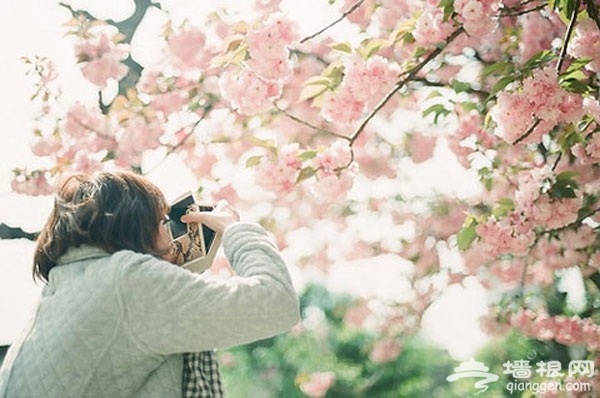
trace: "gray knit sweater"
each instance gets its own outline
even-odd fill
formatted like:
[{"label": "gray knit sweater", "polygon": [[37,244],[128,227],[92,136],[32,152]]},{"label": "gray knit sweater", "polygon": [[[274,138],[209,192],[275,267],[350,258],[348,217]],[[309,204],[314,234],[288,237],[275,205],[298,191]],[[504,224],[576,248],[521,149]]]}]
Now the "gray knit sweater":
[{"label": "gray knit sweater", "polygon": [[223,235],[223,246],[227,257],[237,275],[227,279],[212,279],[192,273],[150,256],[123,250],[112,255],[93,247],[83,247],[69,251],[51,272],[34,317],[18,341],[11,346],[0,372],[0,396],[9,398],[66,397],[155,397],[166,398],[182,396],[182,353],[229,347],[268,337],[291,328],[299,319],[298,300],[285,265],[276,247],[258,224],[236,223],[228,228]]}]

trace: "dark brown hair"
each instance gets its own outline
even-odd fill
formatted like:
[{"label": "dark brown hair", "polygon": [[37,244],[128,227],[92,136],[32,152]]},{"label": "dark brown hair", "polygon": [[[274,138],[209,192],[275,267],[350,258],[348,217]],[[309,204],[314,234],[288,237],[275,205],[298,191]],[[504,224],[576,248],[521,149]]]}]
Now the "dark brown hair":
[{"label": "dark brown hair", "polygon": [[120,171],[118,172],[99,172],[91,175],[83,174],[74,174],[65,179],[59,187],[55,199],[54,207],[46,223],[38,237],[34,257],[33,277],[48,281],[50,271],[56,264],[59,257],[66,253],[68,249],[87,244],[101,248],[110,253],[126,249],[142,253],[157,254],[156,250],[160,223],[163,217],[168,211],[168,206],[161,191],[146,178],[131,172]]}]

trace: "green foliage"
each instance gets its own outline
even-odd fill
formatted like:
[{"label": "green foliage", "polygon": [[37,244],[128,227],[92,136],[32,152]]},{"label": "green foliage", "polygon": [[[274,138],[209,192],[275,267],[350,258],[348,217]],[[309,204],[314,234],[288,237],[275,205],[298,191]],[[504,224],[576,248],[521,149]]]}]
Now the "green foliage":
[{"label": "green foliage", "polygon": [[396,359],[386,363],[375,363],[369,359],[370,350],[379,337],[377,333],[349,326],[344,321],[344,314],[357,300],[347,295],[333,294],[322,286],[310,285],[301,296],[301,310],[304,318],[316,309],[322,312],[323,317],[317,324],[307,320],[305,329],[300,332],[292,332],[219,353],[224,386],[230,397],[305,397],[299,386],[312,372],[334,372],[335,382],[328,391],[326,397],[443,397],[454,396],[451,385],[446,379],[457,363],[445,352],[427,345],[418,337],[413,336],[402,341],[403,351]]}]

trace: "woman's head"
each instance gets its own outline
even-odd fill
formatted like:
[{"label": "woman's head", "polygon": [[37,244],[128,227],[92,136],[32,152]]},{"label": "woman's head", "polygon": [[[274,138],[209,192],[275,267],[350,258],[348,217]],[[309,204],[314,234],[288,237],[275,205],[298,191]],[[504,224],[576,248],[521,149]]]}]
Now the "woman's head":
[{"label": "woman's head", "polygon": [[53,209],[37,240],[35,253],[33,275],[48,281],[48,274],[57,261],[68,249],[85,244],[97,246],[111,253],[126,249],[144,253],[159,254],[160,226],[162,219],[168,211],[168,206],[162,193],[156,186],[142,176],[129,172],[101,172],[90,175],[82,174],[72,175],[62,182],[57,191]]}]

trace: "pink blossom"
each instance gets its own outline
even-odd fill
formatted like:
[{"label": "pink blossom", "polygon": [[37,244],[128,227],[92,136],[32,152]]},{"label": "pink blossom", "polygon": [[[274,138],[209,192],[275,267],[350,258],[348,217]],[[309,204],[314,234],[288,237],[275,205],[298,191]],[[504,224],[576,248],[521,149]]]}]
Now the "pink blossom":
[{"label": "pink blossom", "polygon": [[594,133],[589,139],[586,145],[585,150],[588,155],[596,160],[600,160],[600,134],[596,133]]},{"label": "pink blossom", "polygon": [[372,311],[366,303],[361,303],[360,305],[349,308],[346,312],[344,316],[344,324],[354,327],[359,328],[363,327],[365,321],[372,313]]},{"label": "pink blossom", "polygon": [[319,168],[326,173],[333,173],[340,168],[348,165],[351,159],[351,150],[346,140],[337,140],[326,150],[317,154],[315,167]]},{"label": "pink blossom", "polygon": [[255,58],[281,58],[281,54],[287,52],[286,48],[298,39],[297,26],[289,20],[285,19],[281,13],[274,13],[265,22],[258,27],[249,31],[246,38],[250,55]]},{"label": "pink blossom", "polygon": [[109,79],[119,80],[127,74],[128,69],[125,65],[121,63],[121,58],[112,54],[106,54],[99,58],[96,58],[86,63],[81,68],[83,76],[88,80],[100,88],[105,88]]},{"label": "pink blossom", "polygon": [[281,95],[281,84],[263,80],[254,72],[244,68],[240,72],[237,76],[231,71],[223,73],[219,79],[219,87],[224,98],[228,100],[233,108],[243,115],[251,115],[268,111],[272,105],[271,101]]},{"label": "pink blossom", "polygon": [[436,145],[437,140],[437,136],[428,136],[418,133],[412,134],[408,140],[408,148],[407,148],[411,158],[414,163],[421,163],[431,158],[433,155]]},{"label": "pink blossom", "polygon": [[206,38],[203,32],[195,28],[189,28],[171,36],[167,40],[168,50],[173,57],[176,65],[184,69],[203,67],[202,63],[204,55]]},{"label": "pink blossom", "polygon": [[96,171],[102,170],[103,165],[100,161],[94,158],[88,153],[80,151],[75,154],[75,159],[74,157],[72,167],[75,171],[90,174]]},{"label": "pink blossom", "polygon": [[259,185],[268,190],[276,193],[280,195],[285,195],[291,192],[295,186],[298,175],[302,164],[298,157],[299,149],[298,143],[282,147],[277,157],[271,155],[262,157],[260,162],[256,170],[256,180]]},{"label": "pink blossom", "polygon": [[276,12],[279,8],[281,1],[282,0],[255,0],[255,5],[254,7],[255,9],[265,13],[271,13]]},{"label": "pink blossom", "polygon": [[377,341],[369,354],[369,359],[373,362],[379,364],[389,362],[395,360],[399,356],[402,351],[402,347],[401,343],[397,340],[392,338],[384,338],[384,339]]},{"label": "pink blossom", "polygon": [[538,199],[541,193],[542,184],[545,180],[552,181],[554,176],[552,169],[548,166],[522,171],[518,176],[517,189],[515,192],[515,199],[517,203],[517,208],[522,209],[530,208],[534,201]]},{"label": "pink blossom", "polygon": [[498,23],[492,18],[489,17],[492,12],[491,2],[481,2],[477,0],[457,0],[455,3],[455,10],[459,15],[459,19],[463,24],[464,28],[468,35],[478,37],[487,35],[493,31]]},{"label": "pink blossom", "polygon": [[350,124],[358,121],[362,114],[365,104],[365,103],[355,99],[350,89],[343,85],[337,92],[329,93],[325,95],[321,111],[322,115],[326,120],[343,124]]},{"label": "pink blossom", "polygon": [[335,382],[335,374],[332,372],[315,372],[310,374],[308,380],[302,381],[299,386],[301,391],[305,394],[311,397],[316,398],[324,397],[329,389]]},{"label": "pink blossom", "polygon": [[60,136],[54,135],[49,136],[40,136],[36,137],[34,141],[30,145],[31,150],[34,155],[42,157],[45,156],[49,156],[57,153],[61,148],[63,144]]},{"label": "pink blossom", "polygon": [[600,102],[595,98],[589,97],[587,97],[583,99],[583,107],[586,113],[592,117],[597,124],[600,124]]},{"label": "pink blossom", "polygon": [[476,230],[481,240],[489,246],[493,254],[498,255],[507,253],[511,253],[518,256],[527,254],[531,245],[535,239],[535,234],[532,229],[530,223],[515,213],[514,213],[498,221],[489,220],[477,226]]},{"label": "pink blossom", "polygon": [[311,183],[311,192],[317,199],[331,203],[342,201],[346,196],[349,189],[353,187],[354,179],[354,173],[347,170],[338,175],[324,172],[321,171],[317,172],[317,180]]},{"label": "pink blossom", "polygon": [[576,221],[578,216],[578,212],[581,207],[582,201],[581,197],[573,198],[562,198],[550,199],[546,194],[537,200],[531,208],[531,216],[534,222],[543,227],[549,229],[556,229],[572,223]]},{"label": "pink blossom", "polygon": [[[375,8],[375,0],[367,0],[351,13],[347,15],[346,19],[350,22],[354,23],[358,25],[363,29],[369,26],[371,22],[371,16]],[[341,10],[347,10],[351,7],[356,4],[356,0],[345,0]]]},{"label": "pink blossom", "polygon": [[108,124],[104,116],[97,107],[86,106],[76,103],[68,111],[65,119],[64,128],[65,132],[76,138],[82,138],[92,132],[100,134],[110,135]]},{"label": "pink blossom", "polygon": [[120,62],[127,57],[129,52],[129,46],[124,44],[115,44],[105,31],[100,33],[92,34],[90,38],[78,44],[75,49],[76,56],[82,65],[81,69],[84,77],[100,88],[106,87],[108,79],[114,79],[118,80],[127,74],[128,68]]},{"label": "pink blossom", "polygon": [[443,9],[437,8],[425,8],[416,21],[414,30],[412,33],[416,41],[416,44],[421,47],[429,47],[444,41],[452,32],[454,29],[453,25],[451,21],[443,21]]},{"label": "pink blossom", "polygon": [[593,19],[589,18],[579,20],[575,30],[576,33],[569,43],[568,48],[568,53],[575,58],[590,58],[592,61],[585,66],[586,69],[598,73],[600,72],[600,31]]},{"label": "pink blossom", "polygon": [[156,111],[161,112],[166,116],[172,113],[180,111],[187,101],[182,92],[176,91],[171,91],[165,93],[157,94],[152,96],[152,100],[150,104],[150,108]]},{"label": "pink blossom", "polygon": [[118,151],[122,154],[138,154],[150,149],[156,149],[159,145],[159,139],[164,131],[161,123],[156,120],[148,121],[140,117],[138,117],[129,121],[124,129],[119,132],[118,143]]},{"label": "pink blossom", "polygon": [[[394,30],[400,22],[406,21],[412,14],[417,5],[412,2],[404,0],[381,0],[376,3],[380,6],[376,8],[376,17],[383,30],[388,31]],[[364,4],[360,7],[365,7],[369,4]]]},{"label": "pink blossom", "polygon": [[36,196],[49,195],[53,193],[53,187],[49,184],[46,172],[36,171],[31,173],[22,172],[15,176],[11,182],[11,188],[13,192],[31,196]]},{"label": "pink blossom", "polygon": [[558,37],[562,37],[564,27],[554,23],[551,19],[545,17],[540,13],[527,13],[518,17],[522,28],[522,33],[519,42],[519,48],[522,60],[528,60],[534,55],[544,50],[550,50],[552,47],[552,41]]},{"label": "pink blossom", "polygon": [[527,143],[538,142],[544,134],[548,132],[552,127],[561,122],[572,122],[577,120],[583,115],[582,102],[581,96],[569,93],[560,87],[556,70],[550,67],[535,71],[533,76],[525,79],[522,85],[523,91],[510,93],[502,92],[497,95],[497,104],[491,109],[491,116],[498,125],[495,134],[509,143],[513,143],[525,135],[534,125],[537,118],[537,125],[522,142]]},{"label": "pink blossom", "polygon": [[265,57],[261,58],[255,58],[249,59],[246,63],[249,69],[255,72],[264,79],[273,81],[286,80],[293,74],[292,63],[289,59],[286,52],[281,58],[269,58]]},{"label": "pink blossom", "polygon": [[377,104],[393,86],[398,76],[400,70],[397,64],[391,63],[382,57],[376,56],[370,58],[365,62],[359,59],[355,59],[345,70],[345,75],[343,84],[347,86],[352,95],[357,101],[366,103],[369,108]]}]

